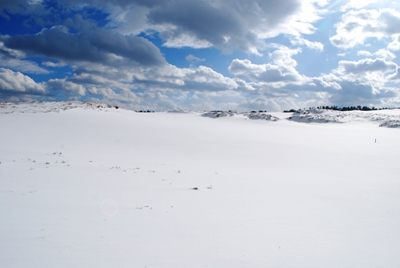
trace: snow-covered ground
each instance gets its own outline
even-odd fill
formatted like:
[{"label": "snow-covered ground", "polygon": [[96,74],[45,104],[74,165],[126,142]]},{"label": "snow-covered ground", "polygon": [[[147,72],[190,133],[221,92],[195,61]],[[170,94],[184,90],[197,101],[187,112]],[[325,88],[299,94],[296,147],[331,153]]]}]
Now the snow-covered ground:
[{"label": "snow-covered ground", "polygon": [[383,123],[399,120],[400,110],[361,112],[308,111],[301,114],[268,113],[246,114],[234,113],[212,119],[197,112],[161,113],[137,113],[101,104],[73,102],[0,105],[0,267],[398,267],[400,260],[400,128],[378,127]]}]

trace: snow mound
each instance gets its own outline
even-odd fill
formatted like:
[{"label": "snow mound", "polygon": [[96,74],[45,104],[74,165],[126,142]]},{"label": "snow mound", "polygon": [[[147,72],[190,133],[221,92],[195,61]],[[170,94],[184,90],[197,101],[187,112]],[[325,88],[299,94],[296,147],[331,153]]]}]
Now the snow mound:
[{"label": "snow mound", "polygon": [[278,120],[280,119],[277,117],[266,113],[266,111],[258,111],[246,112],[238,114],[236,111],[231,111],[233,110],[226,111],[216,110],[214,111],[205,112],[200,116],[212,118],[231,117],[238,115],[246,117],[249,119],[256,120],[279,121]]},{"label": "snow mound", "polygon": [[195,113],[199,113],[199,112],[191,110],[170,110],[172,111],[167,111],[167,113],[176,114],[186,114]]},{"label": "snow mound", "polygon": [[18,103],[0,102],[0,114],[25,113],[48,113],[53,112],[57,113],[68,110],[80,108],[84,109],[101,110],[114,109],[118,109],[118,106],[113,106],[105,104],[92,102],[72,101],[61,101],[57,102],[26,102]]},{"label": "snow mound", "polygon": [[[305,110],[300,110],[294,113],[288,120],[297,122],[308,123],[334,123],[359,122],[384,122],[379,126],[385,126],[394,125],[400,121],[400,116],[397,114],[391,114],[379,112],[365,111],[335,111],[331,110],[311,109],[307,109]],[[392,127],[397,127],[395,126],[389,126]]]},{"label": "snow mound", "polygon": [[293,116],[289,117],[288,120],[297,122],[308,123],[341,123],[345,122],[345,116],[342,112],[332,111],[326,111],[318,109],[309,109],[307,110],[300,110],[294,113]]},{"label": "snow mound", "polygon": [[203,117],[216,118],[231,116],[233,116],[237,113],[236,112],[230,111],[222,111],[216,110],[218,111],[212,111],[203,113],[202,115]]},{"label": "snow mound", "polygon": [[250,119],[255,120],[261,120],[274,121],[278,121],[279,119],[278,117],[274,116],[271,115],[264,112],[251,112],[249,113],[244,113],[244,115]]},{"label": "snow mound", "polygon": [[396,128],[400,128],[400,120],[390,120],[388,121],[387,121],[379,125],[381,127]]}]

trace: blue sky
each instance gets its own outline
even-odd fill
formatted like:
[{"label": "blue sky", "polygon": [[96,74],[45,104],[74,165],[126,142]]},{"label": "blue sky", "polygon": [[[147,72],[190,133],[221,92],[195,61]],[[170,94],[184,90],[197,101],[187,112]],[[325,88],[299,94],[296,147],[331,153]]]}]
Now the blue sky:
[{"label": "blue sky", "polygon": [[400,106],[400,76],[398,54],[400,50],[400,2],[385,0],[268,0],[260,1],[238,0],[122,0],[52,1],[30,0],[6,0],[0,2],[0,101],[33,101],[76,100],[97,101],[133,109],[170,110],[181,109],[204,110],[217,109],[281,111],[285,109],[325,105],[365,105],[379,107]]}]

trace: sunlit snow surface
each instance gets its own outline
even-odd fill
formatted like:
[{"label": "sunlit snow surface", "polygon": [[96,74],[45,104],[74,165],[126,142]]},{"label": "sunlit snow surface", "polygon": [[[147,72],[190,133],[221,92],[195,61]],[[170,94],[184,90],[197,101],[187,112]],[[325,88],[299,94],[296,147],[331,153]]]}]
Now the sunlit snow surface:
[{"label": "sunlit snow surface", "polygon": [[238,113],[211,119],[199,112],[159,113],[137,113],[102,104],[74,102],[55,103],[0,104],[0,267],[397,267],[400,262],[400,129],[381,125],[394,126],[399,119],[400,110],[360,112],[307,111],[297,114],[271,113]]}]

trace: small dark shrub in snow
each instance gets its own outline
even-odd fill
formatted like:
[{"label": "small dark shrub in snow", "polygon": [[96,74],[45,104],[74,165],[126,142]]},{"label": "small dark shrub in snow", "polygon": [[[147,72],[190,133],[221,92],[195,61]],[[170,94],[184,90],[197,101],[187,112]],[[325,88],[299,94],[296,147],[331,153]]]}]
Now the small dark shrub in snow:
[{"label": "small dark shrub in snow", "polygon": [[291,109],[289,110],[284,110],[284,113],[294,113],[299,111],[292,109]]}]

